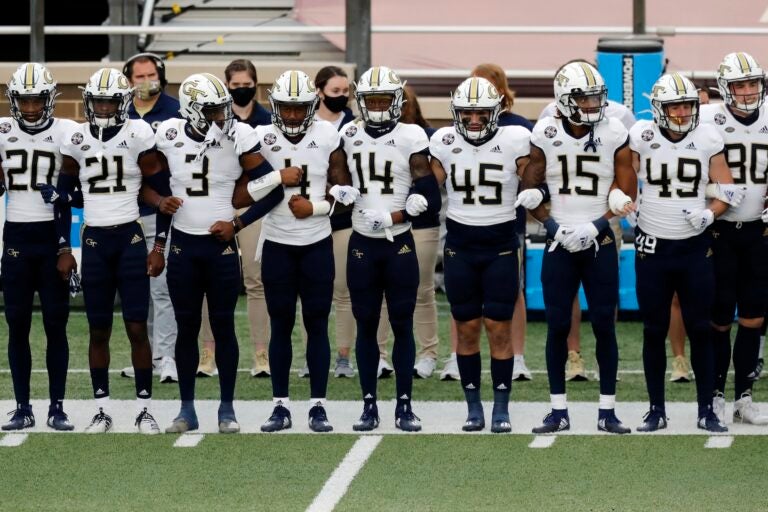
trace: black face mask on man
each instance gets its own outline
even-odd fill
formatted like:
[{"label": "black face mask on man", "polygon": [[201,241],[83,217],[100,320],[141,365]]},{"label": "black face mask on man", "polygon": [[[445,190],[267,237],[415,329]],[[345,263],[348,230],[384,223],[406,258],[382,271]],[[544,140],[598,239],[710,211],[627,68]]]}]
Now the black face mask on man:
[{"label": "black face mask on man", "polygon": [[325,105],[331,112],[338,113],[344,110],[347,105],[349,100],[349,96],[342,95],[334,97],[326,96],[322,100]]},{"label": "black face mask on man", "polygon": [[240,87],[233,89],[228,89],[228,90],[232,97],[235,104],[241,107],[245,107],[252,101],[255,96],[256,92],[256,87]]}]

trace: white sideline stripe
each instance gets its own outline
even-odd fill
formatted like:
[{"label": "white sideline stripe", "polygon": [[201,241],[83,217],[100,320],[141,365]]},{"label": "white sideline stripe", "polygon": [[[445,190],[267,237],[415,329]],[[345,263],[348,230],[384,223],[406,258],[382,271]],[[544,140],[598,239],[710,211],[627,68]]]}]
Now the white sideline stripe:
[{"label": "white sideline stripe", "polygon": [[707,440],[705,447],[706,448],[725,449],[730,448],[734,440],[734,436],[710,436]]},{"label": "white sideline stripe", "polygon": [[530,448],[548,448],[552,446],[556,440],[557,436],[535,436],[531,443],[527,446]]},{"label": "white sideline stripe", "polygon": [[176,441],[173,446],[179,448],[191,448],[195,447],[202,441],[205,436],[202,434],[195,434],[185,433],[180,436]]},{"label": "white sideline stripe", "polygon": [[382,435],[365,435],[358,439],[329,478],[319,493],[307,509],[307,512],[328,512],[332,511],[344,495],[357,474],[382,440]]},{"label": "white sideline stripe", "polygon": [[0,446],[5,447],[18,447],[26,441],[28,434],[18,434],[14,433],[5,435],[0,441]]}]

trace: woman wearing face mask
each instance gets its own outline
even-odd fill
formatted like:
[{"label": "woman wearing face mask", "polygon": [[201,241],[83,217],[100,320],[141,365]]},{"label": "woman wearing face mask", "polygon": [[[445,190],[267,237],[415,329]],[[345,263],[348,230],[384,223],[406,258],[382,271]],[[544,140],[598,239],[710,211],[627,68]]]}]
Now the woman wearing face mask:
[{"label": "woman wearing face mask", "polygon": [[225,69],[226,86],[233,99],[233,112],[238,119],[254,127],[261,125],[271,125],[271,113],[254,99],[256,94],[257,73],[252,61],[244,59],[238,59],[231,62]]},{"label": "woman wearing face mask", "polygon": [[350,89],[347,75],[344,70],[336,66],[327,66],[319,70],[315,78],[315,85],[321,100],[319,107],[315,115],[316,118],[330,122],[338,129],[354,118],[354,115],[348,107]]}]

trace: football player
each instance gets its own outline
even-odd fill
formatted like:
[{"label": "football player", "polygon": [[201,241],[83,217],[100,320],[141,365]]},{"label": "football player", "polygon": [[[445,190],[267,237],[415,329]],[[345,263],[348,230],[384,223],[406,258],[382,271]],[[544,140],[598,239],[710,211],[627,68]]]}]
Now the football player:
[{"label": "football player", "polygon": [[170,174],[171,197],[155,197],[145,186],[145,198],[152,204],[157,204],[161,211],[174,215],[168,264],[168,284],[177,324],[176,355],[182,408],[165,433],[180,433],[197,429],[199,425],[194,405],[195,379],[199,355],[197,340],[200,331],[203,297],[207,298],[209,320],[216,341],[215,358],[219,370],[220,402],[218,413],[218,425],[220,433],[237,433],[240,429],[233,406],[239,351],[235,330],[234,314],[241,285],[240,264],[235,234],[258,218],[255,205],[236,217],[232,202],[236,182],[248,179],[249,173],[264,165],[267,172],[272,170],[258,153],[258,143],[244,151],[236,149],[236,141],[243,140],[253,131],[247,124],[236,122],[232,110],[232,98],[221,79],[208,73],[192,74],[182,82],[179,91],[182,119],[172,119],[162,122],[155,137],[158,150],[165,156]]},{"label": "football player", "polygon": [[654,119],[640,121],[630,130],[630,147],[633,154],[633,165],[644,182],[636,232],[636,285],[638,301],[643,323],[643,359],[650,409],[638,431],[651,432],[667,427],[664,392],[666,364],[665,341],[670,319],[670,306],[673,294],[677,291],[691,348],[691,360],[696,379],[698,410],[697,427],[712,432],[726,432],[727,428],[712,411],[713,372],[713,345],[709,324],[715,292],[715,284],[710,237],[705,231],[729,206],[717,198],[707,205],[704,189],[710,181],[726,184],[734,183],[723,153],[723,140],[715,127],[708,124],[699,126],[699,98],[696,88],[691,81],[676,73],[663,75],[651,90],[651,105]]},{"label": "football player", "polygon": [[[132,96],[132,90],[126,77],[116,69],[102,68],[91,76],[83,91],[84,110],[87,121],[66,131],[60,145],[64,157],[58,179],[57,193],[63,197],[71,196],[78,183],[83,190],[85,226],[82,231],[83,292],[89,326],[89,364],[94,395],[98,411],[86,429],[88,433],[108,432],[112,426],[112,417],[108,414],[109,396],[109,344],[112,328],[115,293],[119,292],[126,331],[131,344],[137,402],[136,425],[140,433],[155,434],[161,432],[149,411],[152,389],[152,356],[147,334],[149,277],[158,275],[164,268],[163,250],[170,218],[159,213],[155,248],[148,255],[137,203],[141,182],[145,181],[162,193],[168,188],[167,176],[162,173],[163,166],[156,150],[153,131],[145,121],[127,119],[127,109]],[[55,208],[58,242],[58,270],[62,279],[68,280],[77,265],[70,247],[71,205],[57,202]]]},{"label": "football player", "polygon": [[491,432],[511,432],[511,426],[508,409],[513,369],[513,355],[511,323],[518,292],[518,239],[514,228],[516,195],[519,181],[518,175],[527,163],[530,146],[530,131],[520,126],[498,127],[498,118],[501,111],[501,95],[486,78],[472,77],[461,83],[452,96],[450,105],[455,125],[439,129],[430,139],[431,167],[439,184],[446,184],[448,204],[446,222],[447,234],[443,256],[446,291],[458,333],[457,360],[461,382],[468,408],[468,417],[462,428],[466,431],[480,431],[486,426],[480,392],[481,382],[480,336],[484,325],[489,342],[491,355],[491,376],[494,398],[491,426]]},{"label": "football player", "polygon": [[[618,434],[631,432],[615,415],[615,399],[618,352],[615,330],[615,312],[618,301],[618,255],[609,221],[614,215],[627,213],[637,192],[637,178],[633,170],[626,129],[618,119],[605,117],[607,90],[602,76],[589,63],[575,62],[563,67],[555,77],[554,84],[557,116],[539,119],[532,132],[530,162],[525,171],[524,188],[520,202],[528,207],[536,206],[532,213],[547,229],[547,241],[541,275],[546,310],[547,330],[546,355],[552,410],[545,418],[542,425],[533,429],[534,434],[547,434],[570,429],[565,390],[565,368],[568,352],[567,339],[570,328],[573,301],[582,283],[588,301],[600,372],[598,430]],[[540,204],[542,184],[546,184],[551,195],[551,213]],[[527,203],[531,196],[535,201]]]},{"label": "football player", "polygon": [[746,195],[738,207],[733,206],[714,222],[711,229],[714,260],[716,291],[712,317],[715,355],[715,397],[712,405],[719,418],[724,421],[725,398],[723,394],[731,356],[730,328],[738,309],[738,327],[733,348],[735,383],[734,421],[757,424],[768,424],[768,416],[761,416],[757,408],[752,402],[752,383],[749,376],[757,364],[760,336],[768,299],[768,235],[764,221],[768,221],[768,215],[764,215],[768,160],[768,115],[764,104],[765,92],[765,72],[750,54],[740,52],[727,54],[719,66],[717,81],[723,103],[701,106],[701,122],[715,127],[725,141],[725,156],[735,184],[746,186]]},{"label": "football player", "polygon": [[[423,213],[434,214],[440,208],[440,194],[435,177],[429,166],[427,137],[420,126],[398,122],[402,112],[404,84],[391,68],[376,66],[363,73],[355,88],[355,96],[362,118],[342,127],[342,139],[354,187],[361,193],[353,211],[353,231],[348,245],[347,276],[353,311],[357,326],[356,355],[364,405],[363,413],[352,429],[358,431],[369,431],[377,428],[379,421],[377,402],[377,377],[379,361],[377,334],[382,298],[386,298],[390,322],[394,336],[393,361],[396,377],[396,395],[395,426],[404,431],[421,431],[420,419],[412,412],[411,402],[415,348],[413,329],[413,316],[419,279],[418,264],[408,217]],[[409,194],[412,185],[415,193]]]},{"label": "football player", "polygon": [[271,327],[269,350],[274,407],[272,414],[260,429],[265,432],[274,432],[292,427],[289,405],[289,377],[292,358],[291,336],[295,322],[297,298],[301,300],[301,312],[307,335],[306,357],[310,382],[309,428],[316,432],[327,432],[333,429],[324,409],[330,362],[328,324],[333,292],[334,262],[330,220],[331,203],[326,200],[326,189],[329,184],[333,195],[340,190],[347,204],[354,202],[356,190],[350,187],[351,180],[337,130],[332,124],[314,119],[319,100],[314,82],[303,71],[289,70],[280,75],[269,92],[269,99],[272,109],[272,125],[257,127],[253,134],[255,142],[246,145],[261,145],[264,158],[275,168],[301,168],[302,182],[285,188],[285,196],[279,205],[267,214],[262,223],[262,240],[261,261],[265,271],[262,276]]},{"label": "football player", "polygon": [[2,160],[0,171],[4,177],[0,182],[0,195],[8,190],[6,217],[3,233],[2,285],[8,331],[8,356],[17,406],[9,421],[2,425],[2,430],[18,430],[35,426],[35,421],[30,402],[31,353],[29,339],[35,290],[39,294],[46,337],[46,360],[49,379],[49,407],[47,425],[56,430],[72,430],[73,426],[63,409],[69,353],[66,329],[69,311],[67,282],[59,279],[56,268],[57,248],[53,206],[44,201],[41,192],[48,192],[50,201],[62,160],[59,146],[62,135],[77,124],[72,121],[53,117],[58,86],[49,70],[39,63],[24,63],[14,72],[7,86],[6,94],[10,102],[11,118],[0,118],[0,153]]}]

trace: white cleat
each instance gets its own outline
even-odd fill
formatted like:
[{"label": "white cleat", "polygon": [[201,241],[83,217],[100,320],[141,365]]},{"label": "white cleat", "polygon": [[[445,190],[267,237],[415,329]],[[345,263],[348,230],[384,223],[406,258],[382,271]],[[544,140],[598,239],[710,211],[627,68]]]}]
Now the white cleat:
[{"label": "white cleat", "polygon": [[440,375],[440,380],[445,381],[456,381],[460,380],[460,376],[456,357],[456,353],[452,353],[450,358],[446,359],[444,367]]},{"label": "white cleat", "polygon": [[734,408],[733,419],[735,423],[741,423],[757,425],[768,425],[768,416],[761,414],[759,409],[752,401],[751,395],[744,393],[741,398],[734,403]]},{"label": "white cleat", "polygon": [[391,376],[394,372],[394,370],[390,364],[384,359],[380,359],[378,367],[377,376],[380,379],[387,378]]},{"label": "white cleat", "polygon": [[135,425],[140,433],[148,435],[156,435],[161,433],[159,426],[153,416],[145,408],[136,416]]},{"label": "white cleat", "polygon": [[85,428],[84,432],[88,434],[92,434],[105,433],[111,430],[112,424],[112,418],[104,412],[102,408],[99,408],[99,412],[94,416],[90,424]]},{"label": "white cleat", "polygon": [[220,421],[218,425],[219,432],[225,434],[240,433],[240,425],[236,420],[232,419],[226,419]]},{"label": "white cleat", "polygon": [[415,363],[414,368],[414,376],[418,378],[425,379],[430,378],[434,372],[436,367],[436,360],[432,358],[425,357],[420,359]]},{"label": "white cleat", "polygon": [[160,383],[169,383],[178,382],[178,375],[175,361],[173,358],[165,356],[167,357],[163,357],[160,366],[161,373],[160,376]]}]

